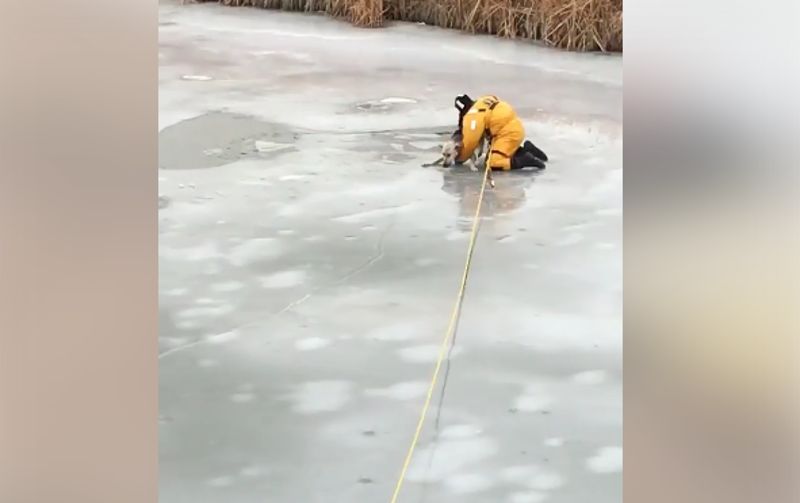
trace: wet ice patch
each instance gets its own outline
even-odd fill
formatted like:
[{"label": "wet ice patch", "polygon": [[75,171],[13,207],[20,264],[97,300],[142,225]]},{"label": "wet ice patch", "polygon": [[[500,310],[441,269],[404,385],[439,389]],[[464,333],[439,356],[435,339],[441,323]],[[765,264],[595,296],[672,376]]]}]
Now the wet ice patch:
[{"label": "wet ice patch", "polygon": [[[261,159],[267,159],[276,157],[292,149],[284,148],[274,151],[259,152],[255,145],[256,140],[265,139],[285,145],[294,143],[297,135],[284,125],[269,123],[251,116],[219,112],[209,112],[168,126],[159,132],[159,168],[165,170],[193,170],[215,168],[227,165],[232,166],[245,159],[255,156]],[[220,149],[217,154],[208,155],[208,149]]]},{"label": "wet ice patch", "polygon": [[596,385],[601,384],[606,381],[607,375],[605,371],[601,370],[589,370],[591,371],[586,371],[575,374],[571,380],[577,384],[586,385]]},{"label": "wet ice patch", "polygon": [[554,438],[550,438],[545,440],[544,445],[548,447],[559,447],[563,446],[564,442],[565,441],[561,438],[555,437]]},{"label": "wet ice patch", "polygon": [[342,409],[352,398],[352,383],[345,381],[317,381],[306,383],[299,387],[295,393],[290,397],[293,402],[293,410],[298,413],[303,414],[314,414],[326,412],[332,412]]},{"label": "wet ice patch", "polygon": [[296,341],[294,345],[296,350],[301,351],[311,351],[321,349],[330,345],[330,340],[318,337],[310,337],[312,338],[307,338]]},{"label": "wet ice patch", "polygon": [[271,238],[256,238],[244,242],[235,247],[229,254],[228,259],[232,265],[242,267],[264,260],[274,258],[280,254],[276,240]]},{"label": "wet ice patch", "polygon": [[615,446],[608,446],[598,450],[595,455],[587,459],[586,464],[587,468],[593,472],[603,474],[621,472],[623,465],[623,451],[621,447]]},{"label": "wet ice patch", "polygon": [[457,474],[446,478],[444,482],[445,486],[453,493],[458,494],[468,494],[480,492],[490,489],[494,485],[492,479],[480,473],[467,473],[465,474]]},{"label": "wet ice patch", "polygon": [[182,75],[181,78],[182,80],[191,81],[209,81],[213,79],[211,76],[203,75]]},{"label": "wet ice patch", "polygon": [[[412,363],[426,363],[435,362],[439,356],[440,346],[436,345],[421,345],[417,346],[407,347],[399,350],[398,354],[402,360]],[[461,352],[461,347],[455,347],[451,353],[453,358]]]},{"label": "wet ice patch", "polygon": [[290,270],[276,273],[269,276],[263,277],[260,279],[261,287],[269,289],[278,289],[295,287],[304,283],[307,275],[305,271],[299,270]]},{"label": "wet ice patch", "polygon": [[424,396],[428,388],[428,383],[422,381],[399,382],[386,388],[365,390],[365,394],[369,396],[385,397],[397,400],[410,400]]}]

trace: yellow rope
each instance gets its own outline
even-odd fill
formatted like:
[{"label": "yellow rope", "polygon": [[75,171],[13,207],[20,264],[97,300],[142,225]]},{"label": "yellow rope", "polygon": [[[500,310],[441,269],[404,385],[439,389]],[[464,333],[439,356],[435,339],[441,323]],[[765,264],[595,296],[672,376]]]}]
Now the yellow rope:
[{"label": "yellow rope", "polygon": [[460,308],[463,301],[468,275],[475,246],[480,219],[480,212],[487,182],[491,177],[491,144],[489,144],[486,159],[485,169],[473,222],[464,269],[462,275],[457,298],[451,315],[449,324],[440,348],[439,353],[415,432],[407,453],[391,499],[391,503],[397,503],[399,495],[415,450],[418,443],[431,402],[433,394],[443,362],[447,353],[448,344],[453,334],[460,312]]}]

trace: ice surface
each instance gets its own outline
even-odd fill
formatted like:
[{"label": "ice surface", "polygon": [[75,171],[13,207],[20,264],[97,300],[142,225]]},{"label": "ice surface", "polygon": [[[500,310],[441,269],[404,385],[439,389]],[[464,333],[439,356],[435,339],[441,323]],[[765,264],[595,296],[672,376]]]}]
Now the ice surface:
[{"label": "ice surface", "polygon": [[597,452],[594,456],[590,457],[587,461],[587,468],[593,472],[607,474],[621,472],[623,460],[623,452],[621,447],[604,447]]},{"label": "ice surface", "polygon": [[162,2],[160,31],[160,200],[160,410],[170,421],[160,423],[160,499],[163,503],[190,502],[355,503],[387,501],[410,440],[457,290],[481,174],[420,167],[436,159],[436,146],[455,128],[454,95],[493,93],[511,101],[523,120],[529,137],[552,158],[545,173],[497,173],[497,188],[487,195],[442,412],[437,414],[438,392],[400,501],[606,503],[621,501],[621,374],[622,71],[621,57],[564,53],[532,45],[410,24],[365,31],[322,16]]}]

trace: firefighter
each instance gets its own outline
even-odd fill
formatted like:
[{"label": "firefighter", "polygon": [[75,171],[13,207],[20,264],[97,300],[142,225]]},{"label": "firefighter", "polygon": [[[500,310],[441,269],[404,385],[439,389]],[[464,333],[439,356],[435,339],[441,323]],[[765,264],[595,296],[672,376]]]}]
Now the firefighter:
[{"label": "firefighter", "polygon": [[468,160],[487,132],[491,139],[491,169],[496,170],[513,170],[531,167],[542,169],[546,168],[544,162],[548,160],[546,154],[529,141],[524,141],[524,126],[509,103],[501,100],[494,96],[485,96],[473,101],[468,95],[464,94],[455,97],[455,106],[459,113],[458,135],[462,140],[457,158],[458,163]]}]

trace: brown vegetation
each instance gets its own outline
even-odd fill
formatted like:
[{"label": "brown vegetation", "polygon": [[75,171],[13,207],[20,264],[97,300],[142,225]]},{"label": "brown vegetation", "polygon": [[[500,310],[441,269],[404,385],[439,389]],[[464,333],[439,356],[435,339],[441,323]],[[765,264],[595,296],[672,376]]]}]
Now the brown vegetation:
[{"label": "brown vegetation", "polygon": [[550,46],[579,51],[622,51],[622,0],[198,0],[203,1],[217,1],[225,5],[238,6],[248,6],[295,11],[320,11],[336,17],[343,18],[360,27],[380,27],[388,20],[423,22],[427,24],[473,32],[494,34],[502,37],[539,40]]}]

